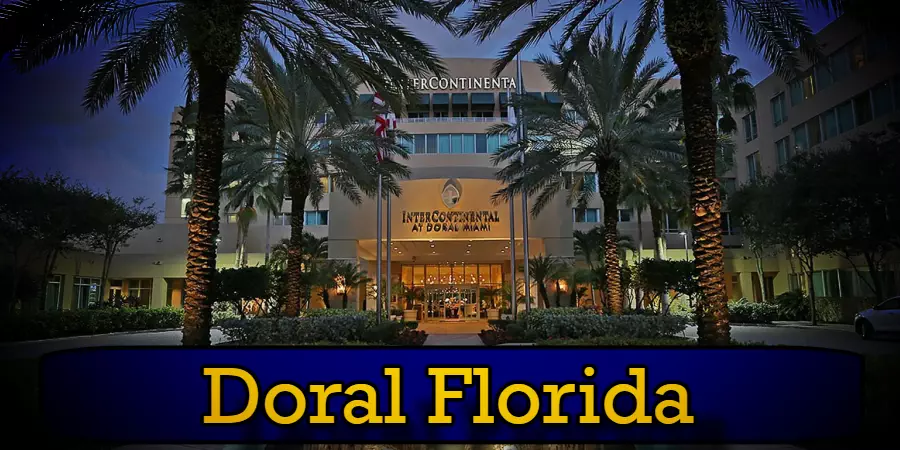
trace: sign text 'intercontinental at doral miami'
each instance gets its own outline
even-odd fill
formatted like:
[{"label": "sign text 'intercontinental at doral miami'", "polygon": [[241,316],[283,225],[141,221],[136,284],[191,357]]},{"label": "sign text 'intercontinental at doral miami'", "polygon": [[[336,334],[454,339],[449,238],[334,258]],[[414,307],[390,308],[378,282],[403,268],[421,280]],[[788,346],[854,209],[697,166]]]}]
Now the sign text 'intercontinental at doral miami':
[{"label": "sign text 'intercontinental at doral miami'", "polygon": [[402,211],[402,222],[412,224],[411,232],[483,232],[491,232],[491,224],[500,222],[498,211],[453,211],[447,212],[435,210],[431,211],[412,212]]},{"label": "sign text 'intercontinental at doral miami'", "polygon": [[433,77],[429,78],[417,78],[413,79],[413,88],[417,90],[459,90],[490,89],[499,90],[516,89],[517,86],[514,78],[506,77],[493,78],[489,77],[458,77],[454,78]]}]

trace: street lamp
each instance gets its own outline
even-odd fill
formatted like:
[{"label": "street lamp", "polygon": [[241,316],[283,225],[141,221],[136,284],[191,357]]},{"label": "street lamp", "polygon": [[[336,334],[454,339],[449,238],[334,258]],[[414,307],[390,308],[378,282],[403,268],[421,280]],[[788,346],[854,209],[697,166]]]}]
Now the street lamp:
[{"label": "street lamp", "polygon": [[678,233],[683,237],[685,253],[686,261],[690,260],[689,256],[688,247],[688,236],[687,238],[688,233],[686,231],[682,231]]}]

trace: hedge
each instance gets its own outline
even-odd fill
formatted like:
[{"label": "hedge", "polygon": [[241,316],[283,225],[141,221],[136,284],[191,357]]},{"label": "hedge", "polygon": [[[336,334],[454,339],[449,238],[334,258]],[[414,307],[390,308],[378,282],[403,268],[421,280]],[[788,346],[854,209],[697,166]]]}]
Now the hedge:
[{"label": "hedge", "polygon": [[744,323],[751,324],[769,324],[778,318],[778,310],[776,306],[768,303],[752,302],[743,299],[728,303],[730,322],[736,324]]},{"label": "hedge", "polygon": [[345,344],[355,342],[395,345],[422,345],[427,337],[425,332],[416,330],[417,324],[391,321],[376,325],[376,315],[368,310],[363,312],[344,309],[307,310],[299,317],[288,317],[237,319],[224,320],[220,324],[223,334],[231,341],[240,345],[306,345],[318,342],[326,342],[334,344]]},{"label": "hedge", "polygon": [[5,342],[34,340],[129,331],[137,331],[157,329],[178,328],[182,326],[184,313],[181,309],[167,307],[165,308],[121,308],[83,309],[39,312],[35,313],[20,313],[0,320],[0,340]]},{"label": "hedge", "polygon": [[655,338],[676,335],[683,332],[688,324],[687,318],[673,315],[630,315],[614,316],[602,315],[592,311],[578,308],[549,308],[547,309],[536,309],[522,315],[522,324],[528,338],[536,340],[555,338],[578,338],[611,336],[627,338]]}]

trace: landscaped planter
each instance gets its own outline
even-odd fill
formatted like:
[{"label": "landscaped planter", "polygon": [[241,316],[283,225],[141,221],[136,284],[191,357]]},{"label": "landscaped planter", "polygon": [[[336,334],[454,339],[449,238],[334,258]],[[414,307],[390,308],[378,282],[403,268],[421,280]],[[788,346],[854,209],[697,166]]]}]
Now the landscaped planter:
[{"label": "landscaped planter", "polygon": [[412,309],[414,310],[404,310],[403,315],[403,320],[406,321],[417,321],[417,314],[418,310]]},{"label": "landscaped planter", "polygon": [[487,319],[490,320],[499,320],[500,318],[500,310],[498,309],[487,309]]}]

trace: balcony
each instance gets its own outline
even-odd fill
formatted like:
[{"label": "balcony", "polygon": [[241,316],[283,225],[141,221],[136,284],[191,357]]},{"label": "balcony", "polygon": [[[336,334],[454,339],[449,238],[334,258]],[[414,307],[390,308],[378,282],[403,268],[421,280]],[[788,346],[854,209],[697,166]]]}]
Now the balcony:
[{"label": "balcony", "polygon": [[396,118],[397,123],[477,123],[482,123],[505,122],[506,118],[496,117],[430,117],[426,118]]}]

